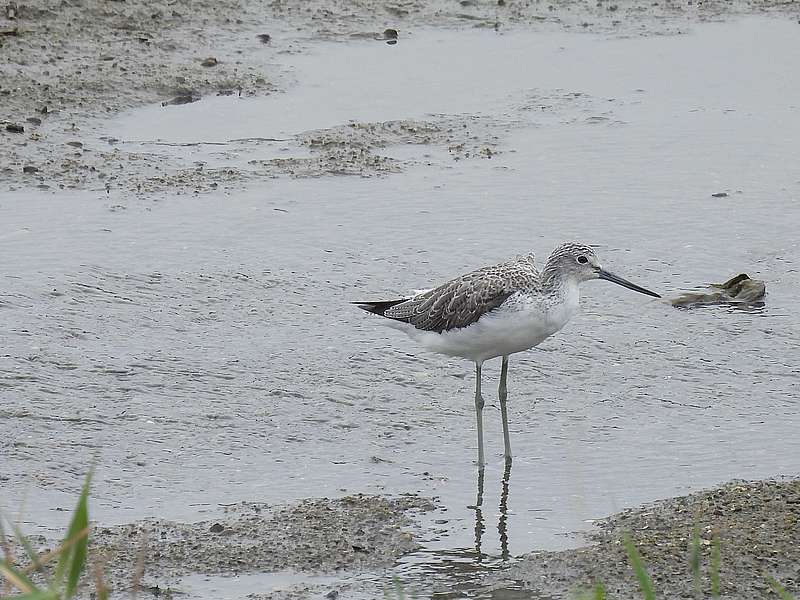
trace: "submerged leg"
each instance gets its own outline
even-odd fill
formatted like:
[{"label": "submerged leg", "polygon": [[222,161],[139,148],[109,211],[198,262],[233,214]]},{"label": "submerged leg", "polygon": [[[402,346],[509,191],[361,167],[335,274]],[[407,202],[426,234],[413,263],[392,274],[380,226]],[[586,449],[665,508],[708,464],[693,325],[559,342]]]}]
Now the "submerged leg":
[{"label": "submerged leg", "polygon": [[482,470],[485,464],[483,440],[483,427],[482,412],[484,405],[484,401],[481,392],[481,375],[482,363],[476,363],[476,381],[475,402],[476,416],[478,447],[478,468]]},{"label": "submerged leg", "polygon": [[508,356],[503,356],[499,386],[498,390],[501,412],[503,430],[504,444],[504,455],[507,462],[511,461],[512,457],[508,424],[507,413],[507,382],[508,360]]}]

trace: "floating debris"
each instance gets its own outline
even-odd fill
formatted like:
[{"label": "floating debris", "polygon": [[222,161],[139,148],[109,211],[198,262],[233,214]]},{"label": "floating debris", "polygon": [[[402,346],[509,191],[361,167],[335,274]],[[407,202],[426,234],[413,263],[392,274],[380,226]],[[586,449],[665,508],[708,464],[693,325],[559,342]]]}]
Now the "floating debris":
[{"label": "floating debris", "polygon": [[762,305],[766,291],[766,287],[763,281],[751,279],[747,274],[742,273],[721,284],[710,283],[710,292],[686,293],[670,301],[674,307],[686,308],[708,305],[721,304],[754,305]]},{"label": "floating debris", "polygon": [[391,28],[387,28],[383,33],[383,40],[386,40],[386,44],[392,45],[396,44],[398,40],[398,34],[397,30]]},{"label": "floating debris", "polygon": [[170,100],[162,102],[161,105],[164,106],[174,106],[187,104],[199,101],[201,97],[198,93],[194,92],[181,92],[174,97]]}]

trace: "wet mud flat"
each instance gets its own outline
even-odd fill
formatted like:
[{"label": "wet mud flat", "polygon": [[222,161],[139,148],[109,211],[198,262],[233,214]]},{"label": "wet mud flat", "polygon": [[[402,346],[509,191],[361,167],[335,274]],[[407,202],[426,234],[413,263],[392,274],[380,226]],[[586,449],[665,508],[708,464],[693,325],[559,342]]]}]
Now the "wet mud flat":
[{"label": "wet mud flat", "polygon": [[[286,56],[307,52],[309,45],[322,40],[386,43],[385,31],[399,31],[399,42],[421,27],[480,28],[502,31],[519,27],[601,33],[624,36],[680,33],[692,24],[744,14],[777,14],[794,18],[800,11],[796,4],[776,1],[698,2],[527,2],[475,0],[420,2],[387,2],[372,0],[344,4],[322,0],[308,3],[183,0],[164,8],[141,2],[111,3],[89,0],[67,5],[43,0],[9,4],[0,14],[0,180],[6,189],[75,189],[124,194],[191,193],[240,189],[246,182],[279,176],[306,177],[348,174],[371,176],[397,172],[407,166],[383,154],[382,147],[399,144],[434,145],[462,155],[489,156],[494,151],[492,134],[475,133],[467,138],[475,148],[461,152],[465,141],[449,127],[452,118],[430,120],[421,127],[411,122],[403,134],[367,121],[361,136],[343,136],[336,129],[325,135],[337,144],[320,146],[301,130],[286,139],[294,152],[306,150],[313,154],[310,160],[293,156],[285,159],[216,166],[206,161],[187,161],[161,148],[119,147],[117,138],[92,133],[92,119],[146,104],[174,109],[209,96],[248,97],[288,92],[296,82],[282,65]],[[273,139],[231,140],[223,150],[232,160],[247,156],[255,146],[272,143]],[[406,164],[425,163],[423,156]],[[392,85],[392,74],[387,74],[386,85]]]},{"label": "wet mud flat", "polygon": [[[281,594],[317,591],[337,595],[336,584],[343,572],[351,574],[388,567],[399,557],[419,548],[417,516],[436,507],[431,500],[408,494],[395,497],[368,496],[359,494],[333,499],[310,499],[286,506],[275,506],[254,502],[243,502],[223,507],[215,519],[187,523],[158,519],[151,519],[111,527],[95,526],[90,535],[89,567],[84,583],[84,597],[94,590],[98,569],[115,598],[134,593],[157,597],[194,597],[190,582],[193,576],[220,576],[223,581],[254,574],[260,577],[253,589],[268,590],[281,573],[291,572],[298,581],[308,581],[281,590]],[[32,539],[45,552],[49,542],[40,535]],[[16,547],[13,555],[26,556],[22,547]],[[323,583],[312,583],[323,575]]]},{"label": "wet mud flat", "polygon": [[719,538],[720,556],[719,577],[721,598],[775,598],[767,578],[771,576],[796,596],[800,591],[800,480],[753,481],[735,481],[714,489],[658,502],[626,511],[595,523],[597,529],[585,535],[593,544],[583,548],[558,552],[532,552],[506,571],[489,576],[497,582],[486,589],[500,598],[503,590],[524,590],[532,593],[531,597],[570,598],[577,592],[602,584],[610,597],[621,599],[642,597],[622,540],[628,534],[642,557],[658,594],[666,598],[692,598],[697,594],[690,566],[691,548],[695,527],[699,534],[701,552],[699,589],[702,597],[710,596],[712,552],[715,538]]},{"label": "wet mud flat", "polygon": [[[295,600],[319,598],[370,598],[402,593],[433,597],[494,599],[571,598],[602,583],[609,597],[623,600],[643,597],[622,541],[626,535],[633,541],[661,598],[711,597],[713,569],[718,568],[721,599],[775,598],[768,578],[776,579],[790,594],[800,594],[800,480],[785,480],[734,481],[710,490],[655,502],[598,520],[584,538],[590,545],[556,552],[535,551],[460,577],[441,575],[398,579],[392,567],[399,558],[421,549],[419,518],[437,508],[433,501],[415,496],[384,497],[356,495],[335,499],[310,499],[285,507],[247,501],[224,507],[218,518],[189,523],[155,519],[110,527],[96,526],[91,535],[90,568],[83,595],[88,598],[98,567],[114,596],[135,592],[145,597],[208,597],[215,588],[221,597],[246,597],[252,600]],[[690,565],[695,534],[699,543],[699,578],[695,581]],[[712,566],[716,544],[719,549],[719,567]],[[34,541],[46,549],[47,541],[36,535]],[[205,590],[197,596],[198,584]]]},{"label": "wet mud flat", "polygon": [[94,530],[92,541],[93,553],[109,567],[114,588],[122,590],[136,578],[136,566],[141,563],[143,570],[141,585],[152,590],[180,592],[180,578],[192,574],[221,575],[237,575],[291,570],[310,574],[352,570],[374,569],[392,564],[397,557],[420,547],[410,531],[413,512],[433,510],[431,501],[409,495],[397,498],[385,498],[359,495],[333,499],[310,499],[288,507],[274,508],[263,504],[246,502],[226,507],[219,519],[192,523],[179,523],[161,520],[150,520],[133,524]]}]

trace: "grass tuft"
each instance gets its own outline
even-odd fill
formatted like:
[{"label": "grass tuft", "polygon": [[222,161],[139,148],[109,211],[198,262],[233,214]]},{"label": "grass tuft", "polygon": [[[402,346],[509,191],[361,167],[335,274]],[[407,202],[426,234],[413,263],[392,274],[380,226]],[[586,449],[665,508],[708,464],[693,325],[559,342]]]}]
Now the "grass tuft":
[{"label": "grass tuft", "polygon": [[702,596],[701,583],[701,548],[699,527],[696,524],[693,529],[692,539],[690,549],[690,558],[689,565],[693,580],[695,594],[698,598]]},{"label": "grass tuft", "polygon": [[623,542],[630,562],[640,586],[644,600],[655,600],[656,597],[651,578],[648,574],[643,562],[629,534],[623,535]]},{"label": "grass tuft", "polygon": [[711,593],[713,598],[720,598],[720,588],[721,590],[720,579],[721,557],[721,546],[719,534],[715,532],[712,542],[711,550],[710,567]]},{"label": "grass tuft", "polygon": [[770,587],[781,600],[795,600],[792,595],[788,593],[782,585],[776,580],[772,577],[767,575],[765,578]]},{"label": "grass tuft", "polygon": [[[8,585],[22,593],[14,597],[19,600],[65,600],[76,596],[79,581],[85,567],[88,545],[89,526],[88,513],[88,504],[89,488],[92,475],[90,471],[86,478],[76,507],[74,511],[63,542],[55,550],[40,555],[36,553],[26,536],[16,527],[14,527],[16,541],[22,546],[32,563],[23,568],[14,566],[15,561],[5,536],[4,530],[0,529],[4,558],[0,560],[0,573]],[[29,578],[29,574],[34,571],[44,572],[43,566],[54,559],[58,559],[51,578],[45,587],[38,586]]]}]

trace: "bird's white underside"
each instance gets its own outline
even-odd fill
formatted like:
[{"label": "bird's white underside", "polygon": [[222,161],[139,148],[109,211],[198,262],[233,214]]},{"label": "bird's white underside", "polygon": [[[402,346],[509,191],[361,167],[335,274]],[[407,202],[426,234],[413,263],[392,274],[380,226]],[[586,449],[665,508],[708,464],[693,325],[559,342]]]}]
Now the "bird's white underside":
[{"label": "bird's white underside", "polygon": [[511,297],[500,307],[485,314],[476,322],[467,327],[441,332],[419,330],[409,323],[388,319],[380,319],[381,323],[404,332],[427,350],[445,355],[465,358],[478,363],[497,357],[524,351],[538,345],[548,337],[560,330],[577,311],[579,303],[579,290],[577,283],[563,288],[564,296],[553,302],[543,302],[540,297],[535,298],[519,293]]}]

